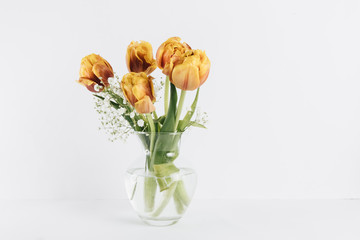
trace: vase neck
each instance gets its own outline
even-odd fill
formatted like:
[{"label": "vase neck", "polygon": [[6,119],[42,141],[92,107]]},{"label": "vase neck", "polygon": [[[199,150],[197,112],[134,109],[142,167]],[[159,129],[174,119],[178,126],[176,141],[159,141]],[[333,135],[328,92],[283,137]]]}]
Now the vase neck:
[{"label": "vase neck", "polygon": [[179,156],[181,136],[181,133],[162,133],[156,132],[154,133],[139,133],[138,136],[145,150],[146,160],[146,165],[149,170],[152,171],[154,165],[164,164],[172,162]]}]

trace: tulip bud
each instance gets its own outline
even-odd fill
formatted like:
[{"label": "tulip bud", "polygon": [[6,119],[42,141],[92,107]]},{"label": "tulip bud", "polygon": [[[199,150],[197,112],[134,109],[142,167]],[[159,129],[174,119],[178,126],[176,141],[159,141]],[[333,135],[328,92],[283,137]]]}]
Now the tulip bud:
[{"label": "tulip bud", "polygon": [[198,50],[188,50],[175,64],[171,70],[169,76],[170,81],[178,88],[184,90],[194,90],[200,87],[207,79],[209,74],[210,68],[210,60],[206,55],[204,51]]},{"label": "tulip bud", "polygon": [[128,47],[127,49],[126,58],[126,62],[129,72],[144,72],[148,75],[156,69],[156,62],[154,58],[153,57],[153,52],[151,44],[145,41],[136,42],[132,41]]},{"label": "tulip bud", "polygon": [[80,76],[78,82],[84,86],[90,91],[95,92],[101,92],[105,87],[109,86],[108,79],[110,77],[114,77],[113,69],[109,63],[104,59],[100,56],[96,54],[91,54],[81,59]]},{"label": "tulip bud", "polygon": [[161,44],[161,45],[158,49],[156,54],[156,58],[157,66],[161,69],[162,69],[164,74],[168,75],[172,66],[176,61],[180,59],[181,55],[185,53],[187,50],[191,50],[191,48],[188,44],[180,42],[181,38],[177,37],[173,37]]},{"label": "tulip bud", "polygon": [[155,107],[152,102],[155,102],[155,96],[154,89],[152,79],[154,78],[146,75],[144,72],[139,73],[131,72],[123,76],[121,83],[121,88],[123,92],[125,97],[130,104],[135,107],[136,111],[139,113],[149,113],[155,111]]}]

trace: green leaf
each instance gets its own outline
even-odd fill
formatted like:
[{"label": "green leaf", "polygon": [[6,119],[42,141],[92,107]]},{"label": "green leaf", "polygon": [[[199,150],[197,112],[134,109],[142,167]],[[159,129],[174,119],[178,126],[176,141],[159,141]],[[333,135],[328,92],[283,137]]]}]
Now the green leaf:
[{"label": "green leaf", "polygon": [[163,125],[161,129],[161,132],[172,132],[175,124],[176,114],[177,95],[176,87],[171,83],[171,93],[169,106],[168,113],[166,117]]},{"label": "green leaf", "polygon": [[[117,102],[111,101],[110,100],[110,104],[113,108],[118,109],[120,108],[120,106],[125,108],[126,110],[126,112],[130,112],[131,110],[129,106],[123,103],[123,98],[113,92],[107,91],[107,93]],[[125,113],[121,115],[125,118],[125,119],[135,131],[138,131],[140,129],[134,123],[132,119]],[[92,96],[94,96],[102,100],[106,99],[105,98],[101,96],[95,94]]]},{"label": "green leaf", "polygon": [[110,101],[110,105],[116,109],[119,109],[120,108],[119,104],[116,103],[112,101]]},{"label": "green leaf", "polygon": [[194,121],[191,121],[188,125],[188,127],[192,126],[202,128],[207,129],[206,126],[205,126]]},{"label": "green leaf", "polygon": [[123,103],[123,101],[124,99],[118,95],[110,91],[107,91],[107,92],[119,105],[120,106],[124,108],[129,111],[130,111],[130,109],[128,105]]},{"label": "green leaf", "polygon": [[156,132],[160,132],[161,128],[161,127],[163,124],[165,120],[165,115],[164,115],[160,117],[159,117],[156,119],[154,119],[155,129],[156,127]]},{"label": "green leaf", "polygon": [[167,177],[174,173],[179,171],[179,169],[172,163],[165,163],[163,164],[154,164],[154,171],[157,177]]},{"label": "green leaf", "polygon": [[95,94],[92,96],[94,96],[100,99],[104,100],[105,98],[101,96]]},{"label": "green leaf", "polygon": [[[112,101],[110,101],[110,105],[116,109],[119,109],[120,108],[119,104]],[[106,99],[105,98],[101,96],[97,95],[94,94],[94,96],[102,100]]]},{"label": "green leaf", "polygon": [[157,123],[164,124],[165,118],[166,118],[165,115],[162,116],[156,119],[154,119],[154,122]]},{"label": "green leaf", "polygon": [[179,132],[183,132],[188,126],[195,111],[198,100],[199,92],[200,88],[198,88],[197,91],[195,98],[191,106],[191,109],[188,111],[183,120],[179,121],[178,130]]},{"label": "green leaf", "polygon": [[[190,121],[190,123],[189,121],[185,127],[184,128],[185,131],[188,127],[192,126],[195,127],[203,128],[206,129],[206,128],[205,126],[194,121]],[[179,123],[180,124],[184,124],[182,119]]]},{"label": "green leaf", "polygon": [[[177,142],[178,144],[179,139],[176,140],[177,136],[169,134],[160,134],[157,138],[154,148],[153,152],[151,154],[151,164],[150,168],[152,171],[153,164],[158,164],[167,163],[173,161],[178,155]],[[170,100],[168,112],[166,116],[162,127],[160,132],[173,132],[175,124],[176,116],[177,94],[176,87],[172,84],[170,84],[171,87],[170,92]],[[169,151],[173,153],[173,156],[169,157],[168,155]]]}]

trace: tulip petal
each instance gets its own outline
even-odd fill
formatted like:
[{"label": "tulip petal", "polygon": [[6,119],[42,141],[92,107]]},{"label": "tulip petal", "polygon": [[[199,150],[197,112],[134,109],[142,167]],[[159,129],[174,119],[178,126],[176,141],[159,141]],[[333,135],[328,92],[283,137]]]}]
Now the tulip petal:
[{"label": "tulip petal", "polygon": [[149,95],[149,92],[147,88],[148,86],[145,85],[145,86],[141,84],[139,84],[132,87],[132,92],[136,98],[138,100],[142,99],[144,96]]},{"label": "tulip petal", "polygon": [[106,65],[102,62],[101,62],[94,64],[92,70],[95,75],[102,81],[105,86],[109,86],[108,79],[110,77],[114,77],[114,75],[111,69]]},{"label": "tulip petal", "polygon": [[99,91],[95,90],[95,86],[98,85],[102,87],[104,86],[102,84],[97,83],[92,80],[85,78],[79,78],[79,80],[77,82],[86,87],[89,91],[97,93],[102,91],[104,89],[102,88],[98,90]]},{"label": "tulip petal", "polygon": [[156,101],[155,95],[155,92],[153,82],[152,80],[155,79],[151,76],[147,77],[149,78],[149,82],[151,91],[151,95],[149,95],[153,103],[154,102]]},{"label": "tulip petal", "polygon": [[158,49],[156,55],[156,60],[157,66],[161,69],[163,69],[164,66],[162,60],[163,58],[162,57],[164,52],[164,48],[162,44]]},{"label": "tulip petal", "polygon": [[135,106],[135,103],[141,100],[147,96],[153,102],[155,101],[155,97],[153,84],[152,81],[153,77],[149,76],[148,76],[143,72],[139,73],[131,72],[124,75],[122,80],[121,83],[121,88],[125,96],[128,101],[133,106]]},{"label": "tulip petal", "polygon": [[100,83],[100,81],[95,75],[92,70],[92,66],[93,66],[89,60],[87,59],[83,59],[81,62],[80,71],[79,75],[83,78],[92,79],[97,82]]},{"label": "tulip petal", "polygon": [[111,71],[112,73],[113,71],[113,69],[111,65],[104,59],[103,60],[106,65]]},{"label": "tulip petal", "polygon": [[171,76],[170,81],[178,88],[184,90],[193,90],[197,89],[200,85],[199,71],[198,67],[195,66],[190,64],[180,64],[175,66],[171,74]]},{"label": "tulip petal", "polygon": [[155,107],[151,100],[149,96],[145,96],[144,98],[135,103],[135,108],[138,113],[142,114],[149,113],[155,111]]},{"label": "tulip petal", "polygon": [[199,70],[200,78],[200,86],[207,80],[210,70],[210,61],[208,64],[200,67],[200,72]]},{"label": "tulip petal", "polygon": [[199,51],[200,61],[201,62],[199,66],[200,86],[201,85],[207,80],[209,74],[210,68],[210,61],[208,57],[206,55],[204,51]]},{"label": "tulip petal", "polygon": [[152,72],[156,69],[156,61],[153,57],[153,52],[151,44],[145,41],[137,42],[132,41],[129,45],[127,49],[126,56],[126,61],[127,67],[129,72],[137,72],[135,73],[146,72],[144,73],[149,74]]},{"label": "tulip petal", "polygon": [[137,101],[136,97],[132,94],[132,89],[131,85],[126,84],[125,85],[123,81],[121,83],[121,88],[127,101],[128,101],[133,107],[136,101]]},{"label": "tulip petal", "polygon": [[181,43],[181,38],[177,37],[172,37],[168,39],[168,40],[161,44],[161,45],[158,49],[156,55],[156,62],[158,67],[163,70],[166,66],[168,69],[164,70],[166,75],[170,72],[171,72],[172,68],[170,66],[167,66],[168,65],[175,54],[180,55],[192,48],[189,45],[185,43]]},{"label": "tulip petal", "polygon": [[150,74],[157,68],[156,61],[154,60],[151,65],[149,65],[145,71],[145,72],[148,76]]},{"label": "tulip petal", "polygon": [[[82,59],[81,61],[80,74],[79,72],[80,78],[79,83],[87,87],[90,91],[95,92],[99,92],[93,88],[97,85],[96,84],[103,87],[109,85],[107,81],[108,77],[113,77],[113,71],[111,65],[104,59],[99,55],[95,54],[90,54]],[[100,78],[104,80],[102,82]],[[102,89],[98,91],[102,91],[104,89]]]}]

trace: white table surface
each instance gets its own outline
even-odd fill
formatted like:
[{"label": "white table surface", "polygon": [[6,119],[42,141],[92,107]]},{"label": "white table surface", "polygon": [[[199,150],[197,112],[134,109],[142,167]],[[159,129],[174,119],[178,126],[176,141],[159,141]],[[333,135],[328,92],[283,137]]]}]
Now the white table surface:
[{"label": "white table surface", "polygon": [[21,240],[34,239],[38,240],[53,239],[99,240],[116,239],[149,239],[166,240],[179,239],[183,240],[192,239],[274,239],[279,240],[284,239],[288,240],[297,239],[339,239],[343,240],[360,239],[360,200],[213,200],[195,199],[182,220],[175,225],[167,227],[153,227],[143,224],[133,211],[128,200],[113,200],[56,201],[46,200],[0,200],[0,240],[17,239]]}]

